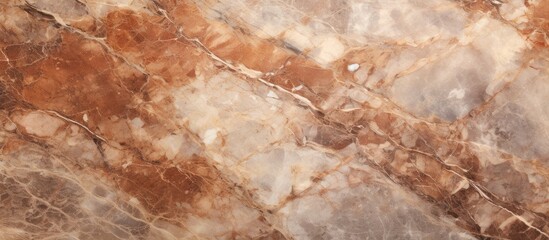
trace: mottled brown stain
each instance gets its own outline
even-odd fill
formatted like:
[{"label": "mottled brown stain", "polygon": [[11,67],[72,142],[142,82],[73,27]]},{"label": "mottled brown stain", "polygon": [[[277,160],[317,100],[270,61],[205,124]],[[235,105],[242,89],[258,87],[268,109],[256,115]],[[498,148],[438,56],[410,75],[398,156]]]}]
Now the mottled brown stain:
[{"label": "mottled brown stain", "polygon": [[251,69],[262,72],[271,72],[283,66],[284,62],[291,56],[286,50],[282,49],[271,43],[236,31],[224,23],[212,22],[206,34],[198,38],[212,53],[225,60],[235,64],[241,64]]},{"label": "mottled brown stain", "polygon": [[480,161],[468,146],[460,143],[448,144],[446,140],[434,134],[434,131],[426,123],[418,123],[413,126],[421,138],[418,139],[416,149],[423,152],[429,152],[435,154],[434,150],[437,150],[436,155],[441,161],[445,161],[452,157],[452,161],[450,164],[459,166],[459,168],[451,168],[455,171],[459,172],[473,180],[479,180],[480,178],[479,174],[480,168]]},{"label": "mottled brown stain", "polygon": [[493,14],[491,15],[497,14],[497,9],[496,5],[495,5],[488,0],[459,0],[459,3],[466,9],[464,10],[475,12],[483,12]]},{"label": "mottled brown stain", "polygon": [[[398,51],[400,47],[396,47],[389,49],[365,46],[358,50],[351,50],[345,54],[345,56],[334,62],[334,69],[337,69],[336,74],[337,78],[340,79],[352,80],[358,82],[366,81],[368,76],[372,74],[376,69],[380,69],[386,66],[386,65],[391,58],[394,57],[394,52]],[[358,71],[366,71],[366,76],[358,77],[357,72],[351,72],[347,69],[350,64],[359,64],[360,66]],[[384,81],[381,81],[374,86],[378,87],[382,87]]]},{"label": "mottled brown stain", "polygon": [[543,25],[545,30],[549,30],[549,0],[541,0],[535,7],[534,5],[533,17],[536,18],[537,18],[543,22]]},{"label": "mottled brown stain", "polygon": [[12,95],[6,87],[6,85],[2,82],[0,82],[0,110],[11,110],[16,104],[17,103]]},{"label": "mottled brown stain", "polygon": [[161,41],[175,38],[175,28],[168,21],[161,17],[157,16],[143,16],[142,14],[134,12],[130,10],[115,10],[117,11],[112,11],[107,15],[105,23],[107,30],[107,41],[115,50],[129,52],[138,51],[142,50],[140,47],[142,43],[147,42]]},{"label": "mottled brown stain", "polygon": [[535,47],[542,48],[549,46],[549,0],[542,0],[537,4],[528,4],[529,11],[527,15],[528,19],[528,23],[519,30],[523,35],[527,36],[527,38]]},{"label": "mottled brown stain", "polygon": [[144,68],[149,75],[161,76],[163,81],[175,86],[184,84],[196,77],[195,67],[198,65],[207,65],[208,57],[204,52],[197,49],[195,45],[176,35],[177,28],[162,16],[152,16],[127,10],[111,11],[107,16],[105,23],[107,42],[111,47],[134,63]]},{"label": "mottled brown stain", "polygon": [[30,6],[34,8],[43,10],[49,12],[53,12],[57,14],[64,19],[77,19],[89,13],[88,12],[86,4],[77,0],[64,0],[52,1],[30,0],[25,0],[29,7]]},{"label": "mottled brown stain", "polygon": [[81,30],[82,31],[88,33],[88,34],[100,37],[104,37],[104,31],[103,22],[98,21],[90,15],[86,15],[75,21],[71,22],[71,26]]},{"label": "mottled brown stain", "polygon": [[549,46],[549,0],[541,0],[537,5],[533,7],[533,11],[532,16],[530,20],[530,25],[532,25],[530,32],[531,32],[529,38],[532,42],[538,46],[545,47]]},{"label": "mottled brown stain", "polygon": [[493,225],[488,228],[484,233],[487,234],[497,236],[506,236],[510,239],[547,239],[547,238],[540,233],[534,229],[529,227],[525,224],[519,221],[515,221],[505,228],[503,229],[497,227]]},{"label": "mottled brown stain", "polygon": [[288,61],[286,65],[273,76],[267,78],[267,80],[290,91],[294,88],[301,86],[299,90],[294,90],[293,92],[297,93],[309,99],[314,104],[319,104],[325,100],[333,89],[334,83],[334,75],[332,70],[323,68],[319,66],[314,62],[301,57],[297,57]]},{"label": "mottled brown stain", "polygon": [[167,217],[174,217],[178,212],[183,213],[179,207],[182,204],[192,204],[194,200],[208,193],[208,184],[214,181],[216,174],[212,167],[204,163],[204,159],[189,159],[186,164],[182,164],[177,166],[157,165],[142,161],[136,162],[125,168],[118,168],[109,173],[109,169],[105,173],[113,179],[123,191],[138,199],[143,206],[150,212],[154,214],[163,215]]},{"label": "mottled brown stain", "polygon": [[387,134],[391,134],[394,130],[394,125],[396,125],[395,122],[398,118],[392,114],[384,112],[380,112],[373,119],[378,127],[385,133]]},{"label": "mottled brown stain", "polygon": [[277,230],[273,230],[273,232],[272,232],[267,235],[257,238],[257,240],[285,240],[287,239],[281,232]]},{"label": "mottled brown stain", "polygon": [[289,90],[300,85],[306,85],[299,93],[317,102],[330,91],[333,85],[334,74],[331,70],[320,67],[312,61],[298,56],[268,40],[255,37],[232,28],[221,22],[205,19],[200,13],[196,6],[185,3],[168,0],[159,1],[159,5],[168,11],[171,18],[179,25],[184,27],[180,28],[188,38],[196,38],[208,49],[214,54],[232,64],[241,64],[253,70],[264,72],[272,72],[274,77],[265,76],[268,80]]},{"label": "mottled brown stain", "polygon": [[[468,211],[476,205],[471,196],[477,196],[476,190],[472,187],[457,189],[463,179],[447,170],[451,169],[456,172],[462,172],[460,169],[444,165],[442,161],[455,156],[458,161],[458,165],[469,170],[464,175],[475,181],[480,162],[465,146],[458,144],[453,144],[439,138],[428,125],[422,123],[411,126],[402,121],[399,117],[390,113],[378,112],[371,118],[382,131],[388,135],[381,136],[369,129],[362,129],[357,136],[360,144],[381,144],[385,142],[396,144],[397,149],[388,153],[390,148],[385,149],[384,155],[376,155],[376,167],[389,174],[402,185],[407,187],[426,200],[434,203],[444,209],[446,213],[458,219],[456,223],[460,226],[474,232],[480,232],[479,227]],[[399,145],[399,139],[404,131],[419,135],[415,145],[409,149]],[[370,118],[366,117],[362,120],[366,126]],[[508,233],[500,233],[496,236],[504,236]],[[448,149],[447,151],[437,152],[441,149]]]},{"label": "mottled brown stain", "polygon": [[436,141],[437,136],[431,132],[431,130],[428,124],[424,123],[418,123],[413,125],[413,127],[417,132],[420,136],[420,139],[416,142],[417,144],[417,149],[421,151],[428,152],[433,150],[433,148],[432,144],[434,143],[438,143],[438,141]]},{"label": "mottled brown stain", "polygon": [[160,6],[168,11],[170,16],[178,26],[182,26],[180,29],[185,36],[189,38],[196,38],[208,49],[214,54],[223,59],[231,62],[241,64],[251,69],[262,72],[271,72],[275,71],[283,65],[292,54],[283,48],[278,46],[267,40],[258,38],[247,34],[242,34],[243,29],[233,29],[225,23],[204,18],[197,7],[186,2],[182,1],[177,2],[173,0],[158,0]]},{"label": "mottled brown stain", "polygon": [[[521,23],[520,26],[515,26],[535,47],[545,47],[549,46],[549,0],[540,0],[538,4],[531,4],[532,1],[524,0],[525,6],[529,8],[527,15],[529,19],[527,23]],[[493,18],[503,20],[498,11],[499,5],[487,0],[459,0],[464,9],[470,12],[482,12],[489,13]],[[506,0],[501,2],[506,3]]]},{"label": "mottled brown stain", "polygon": [[[11,16],[9,17],[15,21],[0,21],[0,48],[4,45],[28,43],[36,44],[48,42],[56,37],[57,29],[53,28],[47,21],[39,21],[40,18],[32,15],[17,6],[7,6],[0,3],[0,15],[5,16]],[[30,21],[26,21],[23,19],[31,19]]]},{"label": "mottled brown stain", "polygon": [[[145,82],[145,76],[106,53],[104,49],[99,44],[64,31],[61,36],[59,45],[49,51],[47,55],[30,65],[22,66],[17,69],[22,74],[22,81],[13,83],[20,93],[22,100],[42,109],[55,110],[70,116],[81,115],[86,111],[91,121],[97,121],[103,117],[124,113],[127,104],[131,102],[133,92],[137,91]],[[28,57],[22,60],[28,62]],[[20,50],[12,50],[16,52]]]},{"label": "mottled brown stain", "polygon": [[128,115],[121,119],[116,117],[114,118],[107,118],[103,119],[101,123],[98,124],[98,128],[101,132],[102,136],[112,141],[115,141],[125,148],[129,144],[136,145],[137,143],[133,138],[132,132],[129,124],[127,119],[131,120],[131,113],[134,111],[129,111]]},{"label": "mottled brown stain", "polygon": [[188,37],[193,38],[197,37],[202,36],[208,31],[209,23],[202,15],[199,9],[194,5],[188,4],[183,1],[173,0],[157,0],[158,5],[162,8],[168,11],[171,18],[179,25],[185,27],[183,30]]},{"label": "mottled brown stain", "polygon": [[[48,52],[55,47],[57,35],[57,30],[53,28],[46,22],[39,21],[31,15],[19,8],[15,7],[10,7],[2,5],[0,8],[0,15],[10,16],[13,21],[4,21],[0,22],[0,109],[10,109],[19,104],[18,99],[25,75],[20,68],[31,66],[47,57]],[[18,18],[25,19],[31,19],[34,21],[25,21],[17,20]]]},{"label": "mottled brown stain", "polygon": [[[60,226],[69,219],[65,216],[74,217],[78,217],[78,211],[70,206],[75,204],[81,194],[73,189],[63,189],[69,187],[64,184],[62,180],[41,175],[37,173],[29,173],[24,175],[22,174],[16,177],[2,174],[0,178],[0,203],[3,207],[0,210],[0,215],[8,219],[16,217],[19,223],[14,224],[7,221],[7,224],[26,230],[29,233],[35,233],[45,229],[49,229],[55,225]],[[48,202],[48,205],[36,199],[39,197]],[[64,211],[65,214],[61,214],[58,209]]]},{"label": "mottled brown stain", "polygon": [[372,131],[372,130],[365,128],[359,132],[357,136],[360,144],[363,145],[372,144],[376,144],[378,145],[383,143],[387,141],[387,139],[386,138],[379,135]]},{"label": "mottled brown stain", "polygon": [[317,92],[321,92],[323,91],[328,92],[329,89],[334,86],[334,78],[332,70],[320,67],[315,63],[310,60],[305,59],[300,57],[291,61],[290,63],[286,65],[283,71],[289,77],[293,78],[309,87]]},{"label": "mottled brown stain", "polygon": [[334,149],[339,150],[344,148],[353,142],[353,136],[347,133],[333,127],[327,126],[318,127],[316,136],[313,139],[313,141],[324,146]]},{"label": "mottled brown stain", "polygon": [[13,153],[17,151],[28,143],[26,141],[19,139],[14,138],[10,138],[6,140],[1,147],[1,151],[0,152],[4,155],[8,155]]},{"label": "mottled brown stain", "polygon": [[52,47],[56,47],[52,43],[46,44],[42,44],[22,43],[24,44],[10,45],[6,46],[3,51],[6,57],[10,60],[10,67],[23,67],[31,65],[47,57],[47,55]]}]

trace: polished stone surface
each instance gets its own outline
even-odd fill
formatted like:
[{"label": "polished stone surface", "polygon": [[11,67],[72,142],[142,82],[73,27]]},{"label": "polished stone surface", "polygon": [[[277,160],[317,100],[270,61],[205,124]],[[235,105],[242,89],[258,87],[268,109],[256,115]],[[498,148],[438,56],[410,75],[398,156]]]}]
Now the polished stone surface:
[{"label": "polished stone surface", "polygon": [[93,0],[3,0],[0,9],[0,240],[53,239],[490,239],[549,239],[549,0]]}]

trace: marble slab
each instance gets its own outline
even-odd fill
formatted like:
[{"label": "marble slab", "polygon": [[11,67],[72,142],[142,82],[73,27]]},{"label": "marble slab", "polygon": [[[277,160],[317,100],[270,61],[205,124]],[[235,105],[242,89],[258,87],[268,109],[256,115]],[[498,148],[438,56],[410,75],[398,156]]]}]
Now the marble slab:
[{"label": "marble slab", "polygon": [[54,0],[2,0],[0,4],[0,240],[231,239],[501,239],[534,240],[549,239],[549,0]]}]

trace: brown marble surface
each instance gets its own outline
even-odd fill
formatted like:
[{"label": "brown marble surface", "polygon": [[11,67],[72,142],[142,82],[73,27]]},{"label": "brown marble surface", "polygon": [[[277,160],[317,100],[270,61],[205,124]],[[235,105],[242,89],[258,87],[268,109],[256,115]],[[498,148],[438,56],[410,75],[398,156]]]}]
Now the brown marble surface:
[{"label": "brown marble surface", "polygon": [[549,239],[549,0],[22,0],[2,0],[0,10],[0,240],[57,239],[399,239]]}]

